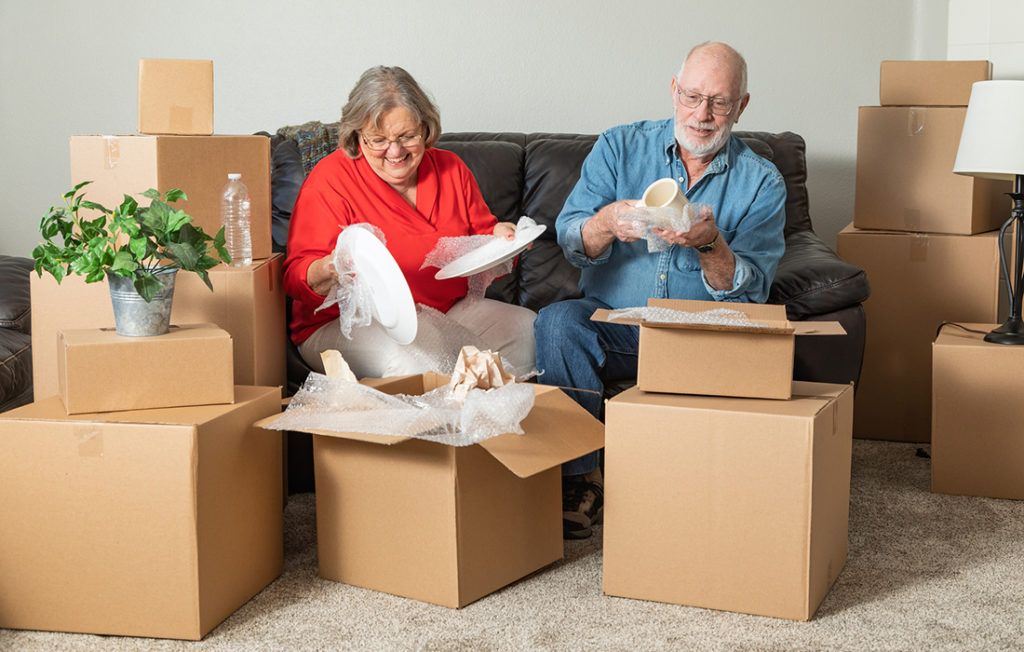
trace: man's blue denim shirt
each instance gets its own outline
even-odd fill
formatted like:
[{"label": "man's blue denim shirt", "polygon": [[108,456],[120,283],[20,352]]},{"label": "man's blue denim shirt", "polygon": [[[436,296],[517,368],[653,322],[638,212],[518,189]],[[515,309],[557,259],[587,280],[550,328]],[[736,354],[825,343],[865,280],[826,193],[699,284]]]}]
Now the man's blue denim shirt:
[{"label": "man's blue denim shirt", "polygon": [[772,163],[756,154],[733,134],[694,186],[685,193],[689,201],[711,205],[720,234],[736,256],[736,264],[732,290],[715,290],[708,284],[699,265],[697,252],[689,247],[673,246],[661,253],[648,253],[646,240],[627,243],[617,240],[595,260],[585,256],[582,239],[582,224],[604,206],[619,199],[639,199],[649,184],[663,177],[675,178],[684,189],[688,186],[687,174],[677,151],[672,120],[646,121],[615,127],[603,133],[583,163],[581,177],[556,220],[557,239],[570,262],[581,269],[580,291],[615,308],[645,306],[648,298],[672,298],[765,303],[779,261],[783,253],[786,191],[783,177]]}]

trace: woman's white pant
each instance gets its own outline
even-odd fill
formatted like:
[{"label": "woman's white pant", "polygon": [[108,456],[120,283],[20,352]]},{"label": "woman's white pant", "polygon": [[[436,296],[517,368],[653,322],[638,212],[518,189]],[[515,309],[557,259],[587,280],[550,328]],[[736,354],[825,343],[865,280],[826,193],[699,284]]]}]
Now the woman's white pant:
[{"label": "woman's white pant", "polygon": [[364,327],[352,328],[351,340],[342,334],[337,318],[322,326],[299,346],[300,353],[310,368],[322,373],[321,351],[337,349],[357,377],[386,377],[435,371],[445,374],[451,374],[462,346],[473,345],[481,349],[498,352],[518,377],[535,370],[534,321],[537,313],[523,307],[485,298],[463,298],[444,314],[428,308],[417,307],[418,326],[416,339],[410,345],[400,345],[388,336],[385,330],[376,322]]}]

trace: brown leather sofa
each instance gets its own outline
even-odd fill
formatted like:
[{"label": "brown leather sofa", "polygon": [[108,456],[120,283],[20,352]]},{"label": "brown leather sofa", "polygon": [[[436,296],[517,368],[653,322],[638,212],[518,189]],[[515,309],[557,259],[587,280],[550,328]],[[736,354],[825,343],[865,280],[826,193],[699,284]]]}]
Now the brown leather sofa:
[{"label": "brown leather sofa", "polygon": [[[595,135],[532,133],[444,133],[436,146],[456,152],[472,170],[492,211],[500,220],[515,221],[524,214],[549,227],[538,241],[521,255],[513,273],[493,283],[487,296],[537,310],[554,301],[578,296],[578,271],[565,258],[555,239],[554,221],[579,177],[581,164],[596,140]],[[846,383],[859,381],[864,348],[865,314],[861,304],[870,294],[865,271],[840,259],[813,231],[806,185],[807,172],[804,140],[796,133],[736,132],[757,153],[773,162],[784,176],[787,187],[786,249],[770,291],[769,303],[783,304],[790,320],[840,321],[848,335],[798,338],[793,375],[800,380]],[[318,160],[336,148],[337,123],[310,122],[299,126],[281,128],[271,139],[272,164],[273,235],[275,249],[284,252],[292,206],[306,174]],[[309,372],[292,346],[289,355],[289,385],[293,392]]]},{"label": "brown leather sofa", "polygon": [[32,369],[30,315],[30,274],[32,267],[31,259],[0,254],[0,413],[32,401]]}]

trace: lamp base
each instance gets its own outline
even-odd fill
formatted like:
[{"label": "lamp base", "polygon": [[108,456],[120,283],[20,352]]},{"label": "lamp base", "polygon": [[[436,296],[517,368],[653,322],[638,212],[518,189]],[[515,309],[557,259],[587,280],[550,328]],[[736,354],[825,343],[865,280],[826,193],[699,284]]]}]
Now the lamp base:
[{"label": "lamp base", "polygon": [[985,335],[984,341],[1001,344],[1018,345],[1024,345],[1024,324],[1020,317],[1010,317],[1004,324]]}]

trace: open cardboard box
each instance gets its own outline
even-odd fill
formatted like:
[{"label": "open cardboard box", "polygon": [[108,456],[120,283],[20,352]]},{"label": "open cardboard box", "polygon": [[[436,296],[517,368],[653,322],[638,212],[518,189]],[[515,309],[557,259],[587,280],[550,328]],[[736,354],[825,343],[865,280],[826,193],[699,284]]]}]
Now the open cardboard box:
[{"label": "open cardboard box", "polygon": [[592,316],[592,320],[637,325],[640,330],[637,386],[641,391],[759,398],[787,399],[791,397],[795,336],[822,335],[842,335],[846,332],[838,322],[810,321],[791,322],[786,318],[785,307],[780,305],[668,299],[648,299],[648,306],[667,308],[687,312],[701,312],[725,308],[745,313],[755,325],[725,325],[658,322],[634,319],[610,318],[611,311],[599,308]]},{"label": "open cardboard box", "polygon": [[[526,434],[504,434],[470,446],[455,447],[409,437],[309,429],[314,438],[319,574],[325,578],[457,609],[563,557],[564,552],[561,515],[561,464],[604,446],[604,426],[558,388],[535,384],[535,405],[520,425]],[[448,383],[448,379],[436,373],[381,379],[367,379],[362,382],[388,394],[419,395]],[[273,417],[256,423],[266,426]]]}]

